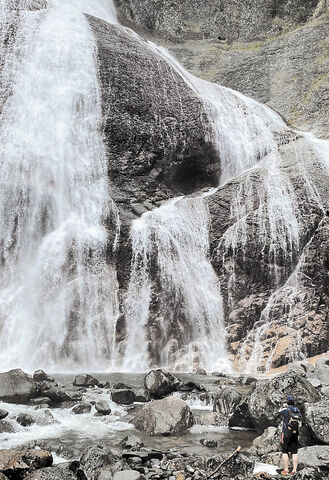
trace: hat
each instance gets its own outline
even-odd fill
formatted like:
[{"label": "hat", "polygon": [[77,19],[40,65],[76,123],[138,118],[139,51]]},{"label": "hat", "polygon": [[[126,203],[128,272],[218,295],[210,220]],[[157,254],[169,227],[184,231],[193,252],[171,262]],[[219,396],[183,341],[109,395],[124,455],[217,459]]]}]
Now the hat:
[{"label": "hat", "polygon": [[288,395],[286,400],[287,402],[292,401],[294,401],[294,399],[293,395]]}]

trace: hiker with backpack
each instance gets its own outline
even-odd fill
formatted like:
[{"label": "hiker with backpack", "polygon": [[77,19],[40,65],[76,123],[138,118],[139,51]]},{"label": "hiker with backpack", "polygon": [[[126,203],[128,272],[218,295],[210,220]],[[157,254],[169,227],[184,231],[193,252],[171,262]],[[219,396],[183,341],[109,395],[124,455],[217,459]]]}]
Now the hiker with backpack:
[{"label": "hiker with backpack", "polygon": [[[300,429],[301,418],[302,418],[299,410],[295,405],[294,397],[289,394],[286,401],[286,405],[278,412],[283,417],[283,421],[281,439],[282,451],[283,471],[281,471],[281,475],[287,476],[296,475],[298,463],[298,437]],[[289,452],[292,456],[293,469],[290,475],[288,470],[289,462]]]}]

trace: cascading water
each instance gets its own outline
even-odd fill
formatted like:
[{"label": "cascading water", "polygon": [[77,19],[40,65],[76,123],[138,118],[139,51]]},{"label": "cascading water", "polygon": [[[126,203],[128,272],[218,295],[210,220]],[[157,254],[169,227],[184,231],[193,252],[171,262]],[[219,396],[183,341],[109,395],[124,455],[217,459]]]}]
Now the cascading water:
[{"label": "cascading water", "polygon": [[[116,273],[108,261],[108,252],[116,245],[118,230],[113,245],[109,245],[108,234],[104,226],[114,222],[119,229],[118,215],[108,192],[106,155],[100,131],[101,109],[94,39],[83,12],[117,23],[115,8],[111,0],[53,0],[51,9],[35,10],[33,4],[46,4],[45,0],[16,0],[20,13],[9,8],[10,0],[0,0],[0,55],[3,60],[0,79],[0,169],[0,215],[3,220],[0,229],[0,249],[2,268],[0,279],[0,362],[2,368],[21,365],[27,368],[80,368],[99,369],[120,364],[115,357],[115,327],[119,312]],[[186,370],[201,365],[209,369],[230,369],[225,347],[224,317],[219,283],[208,258],[208,221],[205,200],[201,197],[175,199],[135,221],[132,227],[133,261],[125,308],[127,332],[122,369],[144,370],[152,364]],[[273,268],[274,287],[283,282],[278,265],[282,261],[292,269],[294,252],[298,251],[299,233],[299,213],[294,206],[294,193],[288,178],[280,169],[281,158],[278,150],[286,135],[291,133],[279,116],[265,106],[227,88],[204,81],[191,75],[164,49],[149,42],[150,47],[169,63],[201,99],[211,125],[221,167],[221,186],[234,177],[246,173],[231,209],[232,225],[223,236],[219,247],[224,246],[223,263],[228,253],[233,254],[229,272],[229,304],[234,305],[236,252],[246,249],[250,227],[246,220],[256,210],[255,222],[264,260]],[[281,300],[273,293],[267,309],[246,342],[248,370],[252,370],[259,361],[260,340],[270,320],[271,307]],[[309,139],[322,159],[328,158],[328,144]],[[286,284],[293,312],[297,285]],[[252,176],[258,165],[263,173],[255,191]],[[8,45],[8,38],[13,24],[15,28],[14,41]]]},{"label": "cascading water", "polygon": [[[208,218],[203,196],[193,198],[177,198],[150,212],[146,213],[133,223],[132,232],[133,254],[132,272],[126,305],[126,318],[128,326],[124,364],[125,369],[146,369],[149,364],[148,352],[155,365],[168,366],[174,369],[187,370],[202,364],[205,368],[215,368],[227,371],[230,367],[225,350],[225,328],[223,322],[222,300],[217,278],[208,258]],[[159,316],[151,319],[150,333],[146,334],[146,327],[152,316],[151,307],[155,294],[159,308]]]},{"label": "cascading water", "polygon": [[201,99],[212,128],[213,140],[217,148],[221,169],[220,186],[230,179],[242,173],[256,165],[259,160],[272,151],[277,150],[277,142],[276,137],[283,133],[287,128],[281,118],[269,108],[233,90],[198,78],[189,73],[164,47],[159,47],[150,41],[149,46],[169,63],[184,80],[197,94]]},{"label": "cascading water", "polygon": [[[65,368],[105,368],[113,355],[114,327],[118,313],[116,273],[106,262],[108,243],[105,225],[116,212],[109,196],[107,180],[107,160],[100,130],[101,109],[94,39],[85,16],[70,2],[54,1],[52,7],[46,10],[20,11],[12,54],[6,57],[2,77],[11,78],[12,93],[2,108],[0,135],[0,216],[2,220],[0,234],[1,261],[0,294],[1,347],[0,360],[1,368],[22,366],[31,369],[37,367],[60,369]],[[1,0],[1,26],[6,28],[13,14]]]},{"label": "cascading water", "polygon": [[[197,228],[206,208],[201,197],[187,216],[186,210],[189,200],[178,200],[172,204],[143,215],[141,219],[134,222],[132,230],[133,259],[132,272],[126,307],[127,334],[125,359],[127,367],[132,368],[138,366],[143,369],[147,366],[148,352],[156,365],[169,365],[184,369],[192,369],[201,364],[213,369],[228,368],[224,337],[224,317],[220,287],[209,260],[206,273],[194,268],[193,258],[205,257],[208,246],[208,227],[205,221],[202,236]],[[279,116],[266,107],[229,89],[198,79],[191,75],[163,48],[150,43],[150,47],[172,66],[201,99],[212,126],[213,135],[221,165],[221,184],[255,166],[263,158],[268,156],[264,164],[266,173],[259,192],[260,200],[259,216],[261,233],[272,239],[268,254],[275,265],[275,253],[279,248],[291,255],[294,245],[298,243],[298,226],[294,211],[289,182],[279,172],[278,139],[286,135],[287,128]],[[240,229],[244,224],[244,215],[240,219],[237,211],[231,214],[237,216],[236,222],[223,239],[228,250],[246,237]],[[156,289],[151,280],[152,260],[155,256],[160,277],[156,303],[161,313],[159,318],[153,318],[154,296],[152,292]],[[199,285],[206,285],[211,293],[207,299],[200,291]],[[195,227],[193,235],[186,235],[190,228],[186,223],[186,217]],[[194,245],[196,237],[202,240],[197,254]],[[199,348],[201,337],[211,348]],[[230,278],[234,279],[234,261]],[[168,243],[167,237],[176,239]],[[185,258],[180,252],[185,251]],[[206,275],[209,281],[205,283]]]}]

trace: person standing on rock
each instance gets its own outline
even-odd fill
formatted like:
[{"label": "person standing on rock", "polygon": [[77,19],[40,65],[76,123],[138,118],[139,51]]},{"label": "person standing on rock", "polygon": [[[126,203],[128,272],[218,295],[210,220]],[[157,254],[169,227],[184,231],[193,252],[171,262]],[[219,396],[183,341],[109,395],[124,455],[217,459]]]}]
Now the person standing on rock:
[{"label": "person standing on rock", "polygon": [[280,474],[286,476],[290,475],[288,469],[289,463],[289,458],[288,454],[291,453],[292,455],[293,468],[291,475],[295,475],[297,471],[298,461],[298,443],[299,425],[301,421],[301,413],[295,405],[294,397],[292,395],[288,395],[286,403],[278,413],[283,417],[283,421],[281,438],[282,452],[283,470]]}]

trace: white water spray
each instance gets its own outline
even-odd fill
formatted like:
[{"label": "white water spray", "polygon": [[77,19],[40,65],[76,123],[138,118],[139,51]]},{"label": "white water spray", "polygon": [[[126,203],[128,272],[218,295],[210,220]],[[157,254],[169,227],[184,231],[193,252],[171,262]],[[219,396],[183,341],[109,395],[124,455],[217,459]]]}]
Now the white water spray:
[{"label": "white water spray", "polygon": [[[0,131],[0,214],[1,218],[0,241],[2,267],[0,281],[1,369],[20,366],[26,369],[41,368],[105,368],[113,355],[114,327],[118,315],[116,273],[105,261],[109,247],[105,225],[116,210],[108,194],[106,154],[100,132],[101,108],[94,38],[87,21],[81,11],[69,3],[55,1],[53,7],[46,10],[21,12],[14,50],[19,51],[21,56],[8,58],[3,74],[12,78],[12,94],[3,107]],[[9,12],[1,9],[1,25],[11,20]]]},{"label": "white water spray", "polygon": [[[219,369],[227,371],[230,367],[225,350],[225,330],[223,322],[222,300],[217,278],[208,258],[208,217],[202,196],[194,198],[179,198],[169,202],[154,211],[143,214],[141,218],[134,221],[132,229],[133,256],[132,271],[126,306],[127,335],[124,368],[144,370],[152,362],[159,366],[169,366],[174,369],[189,370],[201,365],[208,369]],[[146,328],[151,316],[150,308],[155,296],[159,305],[159,318],[153,318],[152,327]]]}]

